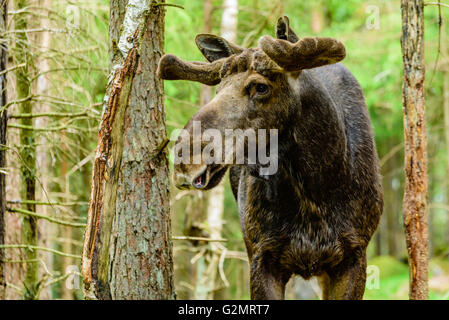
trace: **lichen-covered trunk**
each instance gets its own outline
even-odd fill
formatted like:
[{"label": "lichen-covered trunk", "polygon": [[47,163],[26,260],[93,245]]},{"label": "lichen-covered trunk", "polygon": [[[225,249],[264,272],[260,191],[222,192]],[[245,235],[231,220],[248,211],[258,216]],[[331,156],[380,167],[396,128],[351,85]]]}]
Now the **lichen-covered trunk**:
[{"label": "lichen-covered trunk", "polygon": [[404,71],[403,96],[404,128],[405,160],[405,189],[403,211],[403,216],[409,260],[410,288],[409,299],[428,299],[428,229],[427,206],[427,191],[428,187],[427,176],[427,154],[425,108],[425,89],[424,85],[425,75],[424,52],[424,16],[422,0],[402,0],[402,36],[401,40]]},{"label": "lichen-covered trunk", "polygon": [[99,133],[93,172],[91,196],[84,242],[82,271],[84,279],[86,297],[96,299],[174,299],[172,248],[170,226],[168,184],[168,163],[165,148],[168,141],[166,137],[162,80],[156,76],[157,64],[162,54],[164,34],[163,26],[164,10],[160,1],[138,0],[112,0],[110,20],[111,58],[111,75],[105,96],[104,111]]},{"label": "lichen-covered trunk", "polygon": [[[3,110],[3,106],[5,106],[7,102],[6,89],[6,73],[0,75],[0,155],[0,245],[5,244],[5,234],[6,230],[5,226],[6,204],[5,181],[6,155],[6,139],[7,117],[7,110]],[[4,249],[0,249],[0,300],[5,299],[6,291],[5,271],[4,266],[5,254]],[[6,32],[7,24],[7,0],[0,0],[0,33],[2,34]],[[6,71],[7,55],[7,45],[2,40],[0,48],[0,72]]]},{"label": "lichen-covered trunk", "polygon": [[[20,160],[21,200],[35,201],[36,171],[36,148],[34,132],[31,128],[33,127],[33,118],[21,118],[20,123],[24,128],[20,130],[20,150],[19,154]],[[31,82],[30,69],[32,65],[32,58],[29,46],[28,37],[27,33],[19,32],[15,34],[15,65],[25,64],[22,68],[15,69],[17,100],[22,101],[18,105],[18,113],[23,114],[31,114],[33,111],[31,99]],[[25,277],[23,281],[24,290],[23,295],[23,299],[37,299],[39,294],[37,254],[37,250],[25,250],[26,268]],[[27,245],[38,246],[38,237],[37,218],[25,214],[22,218],[22,243]],[[25,30],[28,28],[27,15],[23,14],[14,14],[14,20],[15,30]],[[18,11],[27,8],[29,4],[27,0],[14,0],[14,8]],[[33,212],[37,212],[35,204],[29,203],[21,205],[23,209]]]}]

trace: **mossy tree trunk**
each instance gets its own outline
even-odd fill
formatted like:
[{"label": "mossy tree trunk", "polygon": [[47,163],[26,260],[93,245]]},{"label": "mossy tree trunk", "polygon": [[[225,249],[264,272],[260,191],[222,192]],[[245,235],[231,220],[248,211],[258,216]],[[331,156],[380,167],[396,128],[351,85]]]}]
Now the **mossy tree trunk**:
[{"label": "mossy tree trunk", "polygon": [[428,199],[426,122],[425,113],[425,88],[424,84],[425,76],[424,49],[424,5],[422,0],[402,0],[402,36],[401,40],[404,70],[403,96],[405,158],[405,189],[403,209],[403,216],[410,267],[410,299],[428,299],[428,227],[427,204]]},{"label": "mossy tree trunk", "polygon": [[164,6],[159,1],[137,0],[111,0],[110,18],[111,60],[111,74],[105,97],[103,117],[98,137],[98,145],[94,162],[91,195],[84,241],[82,271],[84,278],[86,298],[97,299],[174,299],[172,248],[169,211],[168,176],[168,163],[165,148],[167,143],[163,99],[163,82],[156,75],[157,65],[163,51],[164,27]]},{"label": "mossy tree trunk", "polygon": [[[6,139],[7,117],[7,111],[2,108],[7,104],[6,87],[6,74],[2,74],[0,77],[0,153],[0,231],[0,245],[4,244],[5,240],[5,234],[6,230],[5,226],[6,204],[5,183],[6,153]],[[4,267],[5,253],[4,249],[0,249],[0,300],[5,299],[6,289],[5,272]],[[5,33],[7,26],[7,0],[0,0],[0,33]],[[7,45],[1,40],[0,53],[0,72],[5,71],[6,69],[7,55]]]},{"label": "mossy tree trunk", "polygon": [[[36,170],[36,152],[34,131],[30,129],[33,125],[33,118],[21,118],[20,123],[24,128],[20,130],[20,152],[19,150],[20,161],[21,196],[22,200],[35,200]],[[32,67],[32,58],[30,51],[27,32],[19,32],[15,34],[15,51],[14,53],[16,65],[24,64],[23,67],[16,69],[16,81],[17,101],[23,101],[18,104],[18,113],[23,114],[31,114],[33,111],[31,99],[31,78],[30,71]],[[27,260],[25,276],[23,283],[24,288],[23,299],[37,299],[39,291],[38,284],[38,277],[37,250],[25,250],[25,259]],[[22,243],[27,245],[38,246],[38,239],[37,218],[25,214],[22,218]],[[26,30],[28,27],[27,15],[23,14],[14,14],[14,20],[15,30]],[[22,10],[29,5],[28,0],[14,0],[14,7],[16,11]],[[32,212],[36,212],[36,208],[35,204],[30,203],[28,204],[23,204],[22,208]]]}]

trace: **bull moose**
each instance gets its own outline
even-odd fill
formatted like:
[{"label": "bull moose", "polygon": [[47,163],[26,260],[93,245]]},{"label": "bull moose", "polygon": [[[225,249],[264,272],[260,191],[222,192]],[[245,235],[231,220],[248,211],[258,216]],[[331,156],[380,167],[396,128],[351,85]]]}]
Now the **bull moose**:
[{"label": "bull moose", "polygon": [[[317,276],[323,299],[363,299],[366,279],[366,248],[378,224],[383,208],[383,199],[378,159],[368,112],[360,85],[350,71],[339,62],[347,55],[344,45],[336,39],[320,37],[300,39],[290,27],[288,17],[280,17],[276,27],[276,39],[266,35],[261,37],[256,48],[243,48],[215,35],[201,34],[196,37],[196,44],[208,62],[186,62],[173,55],[164,55],[160,60],[158,73],[163,79],[196,81],[210,86],[217,85],[216,96],[193,116],[183,129],[192,134],[194,122],[199,122],[202,130],[213,128],[222,133],[227,129],[257,130],[276,128],[278,140],[276,159],[278,163],[275,173],[262,174],[260,162],[230,164],[219,161],[175,164],[174,181],[178,188],[210,189],[217,185],[229,169],[232,190],[238,204],[239,216],[250,265],[250,290],[252,299],[283,299],[286,284],[292,275],[299,275],[305,279]],[[199,138],[192,135],[191,139],[178,139],[176,145],[181,146]],[[256,138],[256,142],[267,147],[270,141],[261,141]],[[204,149],[205,141],[200,141],[200,149]]]}]

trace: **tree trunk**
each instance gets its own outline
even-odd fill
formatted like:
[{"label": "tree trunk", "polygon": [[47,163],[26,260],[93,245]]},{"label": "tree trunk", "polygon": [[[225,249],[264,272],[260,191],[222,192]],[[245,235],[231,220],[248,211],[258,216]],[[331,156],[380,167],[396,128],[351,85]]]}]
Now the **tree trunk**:
[{"label": "tree trunk", "polygon": [[[441,37],[442,37],[441,42],[442,50],[443,54],[446,58],[444,62],[443,77],[443,99],[444,121],[445,132],[446,152],[446,172],[449,173],[449,52],[446,43],[448,39],[445,34],[445,32],[442,32]],[[449,224],[447,223],[443,241],[449,243]],[[449,206],[449,180],[446,185],[446,205]],[[446,221],[449,221],[449,215]]]},{"label": "tree trunk", "polygon": [[[67,175],[68,167],[67,169],[67,164],[69,160],[64,153],[61,154],[60,169],[60,175],[62,191],[61,193],[68,194],[70,190],[66,190],[67,184],[66,180],[70,178]],[[65,238],[68,240],[72,239],[72,228],[65,226],[57,226],[59,233],[59,238]],[[67,286],[63,285],[61,287],[61,300],[73,300],[73,292]],[[72,265],[72,257],[61,257],[62,272],[66,273],[70,265]],[[72,253],[71,249],[72,245],[70,241],[62,242],[62,251],[66,253]],[[61,144],[61,149],[69,153],[66,143]],[[59,200],[62,202],[66,199],[63,197]],[[64,136],[66,134],[60,133]]]},{"label": "tree trunk", "polygon": [[313,7],[311,13],[311,19],[310,26],[313,33],[318,34],[322,32],[324,25],[325,19],[324,14],[324,10],[321,2],[317,2]]},{"label": "tree trunk", "polygon": [[[34,131],[29,128],[33,127],[33,118],[21,118],[20,123],[24,128],[20,130],[20,168],[21,190],[21,199],[35,201],[36,167],[36,155]],[[20,32],[15,35],[16,48],[15,59],[16,65],[23,64],[26,66],[16,69],[16,82],[17,100],[24,100],[18,104],[18,112],[21,114],[31,114],[33,111],[30,95],[31,96],[30,68],[32,65],[32,59],[29,46],[27,33]],[[39,291],[38,278],[37,250],[25,250],[26,268],[25,277],[23,283],[24,288],[23,299],[37,299]],[[26,245],[38,246],[38,239],[37,218],[32,216],[23,215],[22,220],[22,243]],[[15,30],[26,30],[28,27],[27,15],[23,14],[15,14],[14,17]],[[14,0],[15,10],[22,10],[28,6],[28,0]],[[34,203],[22,204],[22,208],[32,212],[36,212],[36,207]]]},{"label": "tree trunk", "polygon": [[165,148],[168,141],[166,137],[162,80],[156,77],[157,64],[163,52],[164,6],[159,2],[144,0],[111,0],[110,19],[111,59],[111,77],[107,88],[94,165],[91,195],[83,252],[82,272],[84,277],[86,298],[99,299],[174,299],[172,248],[170,227],[168,181],[168,163]]},{"label": "tree trunk", "polygon": [[[7,102],[6,89],[6,74],[2,74],[0,77],[0,109],[2,110],[0,113],[0,189],[0,245],[5,244],[5,234],[6,230],[5,225],[6,205],[5,182],[5,175],[6,161],[5,157],[6,147],[7,110],[3,110],[3,106],[5,106]],[[5,299],[6,293],[6,285],[4,264],[5,256],[4,249],[0,249],[0,300]],[[2,0],[0,4],[0,33],[5,33],[7,26],[7,0]],[[2,39],[0,50],[0,72],[1,72],[6,70],[7,56],[7,45]]]},{"label": "tree trunk", "polygon": [[[48,149],[47,139],[44,135],[36,134],[36,175],[38,178],[38,187],[35,194],[36,199],[46,199],[46,193],[49,189],[49,178],[53,175],[50,171],[50,153]],[[49,95],[50,84],[49,75],[46,71],[50,70],[49,58],[45,56],[37,56],[35,60],[36,69],[40,73],[45,73],[39,76],[32,90],[39,96],[44,96]],[[38,234],[38,244],[43,247],[52,247],[48,240],[49,239],[52,229],[56,228],[42,219],[37,222]],[[49,32],[43,32],[35,35],[35,39],[30,43],[38,43],[42,50],[49,51],[51,39]],[[42,17],[33,23],[33,28],[51,29],[49,17]],[[33,107],[34,113],[44,113],[50,111],[48,103],[42,102],[35,102]],[[48,268],[54,268],[53,262],[54,256],[47,252],[39,252],[40,256],[43,260]],[[49,124],[48,118],[44,117],[39,117],[34,120],[34,126],[37,128],[46,128]],[[45,300],[49,299],[51,295],[51,288],[47,287],[40,290],[39,298]],[[37,212],[46,216],[51,216],[50,207],[45,205],[36,207]],[[42,8],[51,8],[51,0],[39,0],[34,3]],[[46,271],[41,267],[38,275],[40,279],[46,277]]]},{"label": "tree trunk", "polygon": [[425,113],[425,89],[424,85],[425,75],[424,52],[424,16],[422,0],[402,0],[402,35],[401,40],[404,70],[403,97],[405,157],[405,189],[403,211],[403,216],[410,267],[410,299],[428,299],[428,231],[427,208],[427,153]]},{"label": "tree trunk", "polygon": [[[209,197],[210,192],[203,192],[199,198],[194,200],[201,202],[197,205],[192,207],[194,211],[190,213],[190,226],[187,234],[193,236],[203,236],[210,237],[210,234],[205,230],[205,220],[207,220]],[[213,289],[213,284],[210,288],[210,282],[205,273],[207,264],[205,256],[201,256],[198,260],[192,274],[192,279],[194,280],[194,284],[193,298],[201,300],[208,298]],[[212,33],[212,19],[213,5],[212,0],[203,0],[203,33]],[[200,107],[204,106],[212,100],[213,88],[202,83],[200,93]],[[194,245],[198,248],[207,245],[202,242],[194,242]],[[198,233],[200,231],[199,235],[194,233],[194,232]]]},{"label": "tree trunk", "polygon": [[[221,238],[224,208],[224,194],[225,190],[223,181],[208,193],[207,218],[207,223],[209,230],[210,238],[215,239]],[[205,295],[202,299],[213,299],[216,288],[217,277],[220,259],[221,257],[220,248],[220,244],[216,242],[210,242],[209,246],[210,252],[207,268],[205,271],[203,283]],[[221,36],[231,42],[235,42],[237,37],[237,26],[238,4],[238,0],[224,0],[221,27]]]},{"label": "tree trunk", "polygon": [[[212,0],[203,0],[203,33],[211,33],[212,27],[212,19],[213,5]],[[212,88],[213,87],[202,84],[201,86],[200,101],[200,106],[202,106],[208,103],[212,98]]]},{"label": "tree trunk", "polygon": [[232,42],[236,42],[238,22],[237,24],[238,12],[238,0],[224,0],[223,7],[224,7],[222,15],[221,28],[221,36],[227,40]]},{"label": "tree trunk", "polygon": [[[400,201],[402,200],[397,195],[400,190],[398,190],[399,186],[394,185],[398,178],[395,173],[397,168],[401,165],[399,162],[403,161],[401,153],[397,153],[382,165],[382,169],[384,196],[384,209],[383,218],[385,221],[385,230],[387,241],[388,255],[398,258],[399,256],[399,246],[397,236],[398,232],[402,234],[402,229],[398,230],[398,224],[400,217]],[[385,141],[386,146],[386,150],[391,151],[398,143],[395,138],[391,138]]]}]

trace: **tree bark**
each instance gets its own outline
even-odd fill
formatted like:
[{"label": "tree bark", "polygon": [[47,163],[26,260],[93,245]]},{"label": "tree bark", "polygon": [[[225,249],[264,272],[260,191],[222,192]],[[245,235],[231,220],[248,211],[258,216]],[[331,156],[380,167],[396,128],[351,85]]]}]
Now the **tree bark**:
[{"label": "tree bark", "polygon": [[424,52],[424,16],[422,0],[402,0],[402,35],[401,40],[404,71],[403,96],[405,160],[405,189],[403,211],[403,216],[409,260],[410,291],[409,293],[410,299],[428,299],[428,244],[427,191],[428,187],[427,176],[427,152],[425,110],[425,89],[424,85],[425,75]]},{"label": "tree bark", "polygon": [[156,75],[157,64],[163,52],[164,27],[164,7],[148,0],[112,0],[110,20],[111,60],[111,76],[106,92],[103,117],[98,137],[98,144],[94,163],[91,196],[83,252],[82,272],[84,277],[86,299],[175,299],[173,280],[172,248],[170,228],[168,181],[168,163],[165,148],[167,143],[163,99],[163,82]]},{"label": "tree bark", "polygon": [[[3,106],[5,106],[7,102],[6,89],[6,74],[0,75],[0,109],[2,110],[0,113],[0,170],[4,171],[6,167],[6,139],[7,117],[7,110],[3,110]],[[0,245],[5,244],[5,234],[6,230],[5,226],[6,206],[5,179],[5,173],[0,171]],[[5,256],[4,249],[0,249],[0,300],[4,300],[6,295],[6,285],[4,264]],[[7,0],[1,0],[0,5],[0,33],[5,33],[7,26]],[[0,72],[6,70],[7,56],[7,44],[1,41],[0,52]]]},{"label": "tree bark", "polygon": [[[20,32],[15,35],[16,48],[15,59],[16,65],[25,64],[25,66],[17,69],[15,73],[16,77],[16,82],[17,100],[25,100],[18,104],[18,113],[23,114],[32,113],[33,109],[30,97],[31,95],[30,69],[33,63],[28,41],[27,33]],[[20,129],[20,164],[21,196],[22,200],[35,200],[36,170],[36,152],[34,132],[32,129]],[[25,277],[23,283],[24,288],[23,299],[37,299],[39,293],[38,270],[38,264],[35,262],[37,258],[37,250],[25,250],[25,259],[32,262],[26,263],[26,268]],[[22,218],[22,243],[27,245],[38,246],[38,237],[37,218],[25,214]],[[14,17],[15,30],[26,30],[28,26],[27,16],[23,14],[15,14]],[[14,6],[17,11],[25,8],[29,5],[27,0],[14,0]],[[20,124],[27,127],[33,127],[33,118],[21,118]],[[35,204],[23,204],[21,208],[32,212],[36,212],[36,208]]]}]

